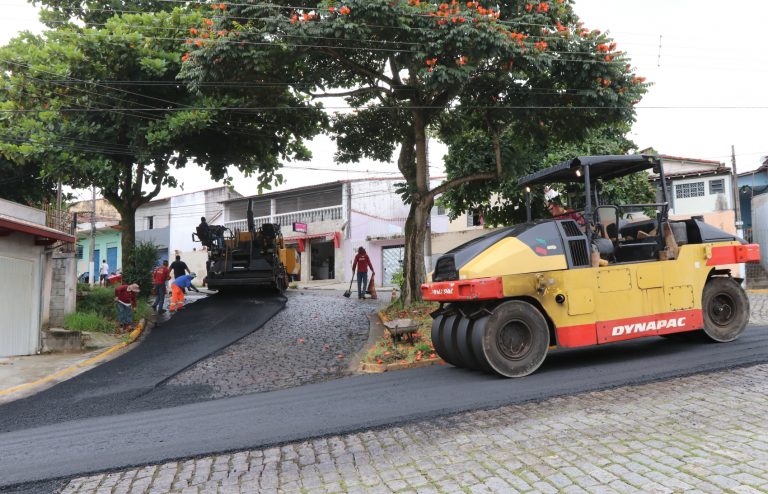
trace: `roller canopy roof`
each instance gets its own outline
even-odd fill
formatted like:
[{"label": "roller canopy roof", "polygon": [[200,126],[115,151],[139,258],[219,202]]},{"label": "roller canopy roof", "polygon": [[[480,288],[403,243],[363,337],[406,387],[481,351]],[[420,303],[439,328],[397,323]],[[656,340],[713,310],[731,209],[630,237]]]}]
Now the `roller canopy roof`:
[{"label": "roller canopy roof", "polygon": [[660,166],[660,161],[657,157],[649,155],[606,155],[602,156],[580,156],[543,170],[533,173],[521,178],[518,183],[521,186],[561,182],[584,182],[584,171],[578,176],[576,170],[589,166],[590,180],[603,179],[612,179],[643,170]]}]

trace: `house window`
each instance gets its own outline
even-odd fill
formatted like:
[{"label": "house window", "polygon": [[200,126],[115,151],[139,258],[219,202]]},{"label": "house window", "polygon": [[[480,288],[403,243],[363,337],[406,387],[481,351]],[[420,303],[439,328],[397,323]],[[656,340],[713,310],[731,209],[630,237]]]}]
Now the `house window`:
[{"label": "house window", "polygon": [[467,212],[467,227],[476,226],[483,226],[483,220],[482,216],[478,210],[471,210]]},{"label": "house window", "polygon": [[147,226],[147,230],[152,230],[154,227],[154,217],[152,216],[147,216],[146,218]]},{"label": "house window", "polygon": [[718,179],[714,180],[709,180],[709,194],[720,194],[725,192],[724,179]]},{"label": "house window", "polygon": [[83,258],[84,253],[84,249],[83,245],[79,244],[77,244],[76,249],[76,257],[78,260],[82,260]]},{"label": "house window", "polygon": [[675,184],[675,198],[677,199],[697,197],[701,197],[705,195],[705,191],[704,182],[696,182],[692,183]]},{"label": "house window", "polygon": [[444,205],[437,205],[437,215],[440,216],[444,216],[446,213],[446,209]]}]

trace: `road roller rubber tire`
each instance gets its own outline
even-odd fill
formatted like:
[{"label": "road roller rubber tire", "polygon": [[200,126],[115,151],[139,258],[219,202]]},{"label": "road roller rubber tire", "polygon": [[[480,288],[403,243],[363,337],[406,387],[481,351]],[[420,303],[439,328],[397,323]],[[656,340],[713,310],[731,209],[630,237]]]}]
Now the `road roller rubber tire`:
[{"label": "road roller rubber tire", "polygon": [[473,370],[486,370],[477,359],[472,348],[471,337],[472,329],[476,321],[464,317],[456,329],[456,346],[464,367]]},{"label": "road roller rubber tire", "polygon": [[702,305],[704,324],[703,332],[708,339],[717,342],[729,342],[737,339],[744,330],[749,320],[750,309],[749,300],[745,292],[737,282],[731,278],[713,277],[708,280],[704,288],[702,298]]},{"label": "road roller rubber tire", "polygon": [[443,358],[446,362],[457,367],[465,367],[465,365],[457,347],[456,341],[457,327],[466,319],[459,314],[458,313],[452,321],[446,321],[440,333],[441,343],[441,347],[446,355]]},{"label": "road roller rubber tire", "polygon": [[491,373],[495,372],[493,368],[488,363],[483,352],[483,340],[486,327],[490,316],[485,316],[475,320],[470,329],[470,334],[468,338],[468,348],[473,354],[480,370]]},{"label": "road roller rubber tire", "polygon": [[[481,349],[484,359],[494,372],[505,377],[521,377],[531,374],[541,365],[545,358],[549,347],[549,331],[546,321],[537,308],[526,302],[518,300],[512,300],[499,305],[489,316],[482,333],[481,344]],[[478,340],[473,333],[473,344]]]}]

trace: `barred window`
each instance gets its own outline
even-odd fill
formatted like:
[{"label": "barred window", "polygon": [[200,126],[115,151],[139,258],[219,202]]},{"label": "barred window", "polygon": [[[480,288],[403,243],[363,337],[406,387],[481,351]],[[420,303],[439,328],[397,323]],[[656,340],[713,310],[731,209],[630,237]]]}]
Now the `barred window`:
[{"label": "barred window", "polygon": [[76,257],[78,260],[82,260],[84,255],[84,246],[81,244],[77,244],[76,249]]},{"label": "barred window", "polygon": [[437,214],[438,216],[442,216],[446,215],[446,209],[444,205],[437,204]]},{"label": "barred window", "polygon": [[701,197],[705,195],[705,191],[704,182],[696,182],[692,183],[676,184],[675,187],[675,199],[697,197]]},{"label": "barred window", "polygon": [[709,180],[709,194],[715,194],[724,193],[725,191],[724,183],[724,179],[718,179],[714,180]]}]

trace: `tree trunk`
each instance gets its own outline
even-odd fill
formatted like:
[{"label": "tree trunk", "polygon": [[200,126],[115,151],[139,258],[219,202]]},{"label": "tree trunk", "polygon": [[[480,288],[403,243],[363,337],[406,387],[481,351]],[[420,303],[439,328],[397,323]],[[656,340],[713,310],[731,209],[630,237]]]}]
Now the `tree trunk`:
[{"label": "tree trunk", "polygon": [[421,201],[413,200],[405,226],[404,276],[404,284],[402,294],[403,303],[407,305],[421,300],[421,292],[420,287],[426,278],[426,269],[424,261],[424,249],[427,229],[426,227],[433,201],[429,199]]},{"label": "tree trunk", "polygon": [[120,222],[121,232],[122,262],[123,269],[127,265],[130,252],[135,247],[135,223],[136,209],[129,206],[123,208],[120,212],[121,218]]},{"label": "tree trunk", "polygon": [[426,150],[426,122],[423,110],[413,110],[413,131],[416,156],[415,177],[412,186],[415,190],[411,193],[411,206],[405,226],[405,247],[403,267],[404,285],[401,297],[405,306],[421,300],[420,286],[425,281],[426,275],[424,260],[424,243],[426,238],[427,224],[433,203],[433,198],[430,194],[427,176],[428,168]]}]

